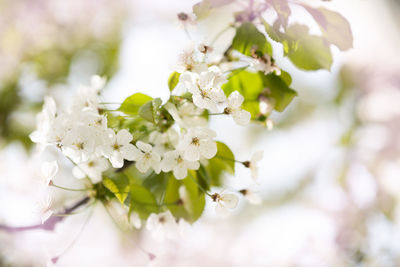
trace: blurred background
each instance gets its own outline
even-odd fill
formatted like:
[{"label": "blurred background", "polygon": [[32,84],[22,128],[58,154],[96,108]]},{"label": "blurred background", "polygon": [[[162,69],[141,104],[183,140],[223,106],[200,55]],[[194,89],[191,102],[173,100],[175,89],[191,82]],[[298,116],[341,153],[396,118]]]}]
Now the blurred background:
[{"label": "blurred background", "polygon": [[[202,218],[192,226],[182,238],[157,242],[145,231],[128,234],[121,232],[100,205],[95,207],[93,215],[87,223],[89,210],[69,217],[52,232],[41,230],[11,233],[0,230],[0,266],[46,266],[51,258],[61,254],[56,266],[356,266],[400,266],[400,59],[398,51],[400,44],[400,3],[396,0],[340,0],[324,1],[308,0],[303,2],[337,11],[347,18],[353,30],[354,48],[344,53],[333,47],[334,63],[331,71],[303,72],[294,67],[288,59],[282,57],[282,48],[275,44],[273,52],[279,66],[293,75],[293,87],[299,94],[284,113],[273,114],[275,128],[268,132],[263,126],[239,127],[224,118],[212,118],[211,127],[219,133],[217,138],[229,145],[239,161],[248,159],[254,151],[264,149],[264,158],[261,163],[259,184],[250,187],[264,198],[262,205],[252,206],[243,201],[231,216],[225,219],[216,218],[212,203],[208,203]],[[17,227],[39,222],[34,210],[37,195],[35,178],[40,171],[40,163],[46,155],[38,156],[28,136],[35,128],[35,115],[41,108],[43,96],[52,94],[60,104],[68,101],[80,84],[87,84],[94,73],[107,78],[108,83],[102,95],[103,101],[119,103],[126,97],[138,91],[165,99],[169,95],[167,81],[179,54],[189,39],[177,17],[178,12],[189,12],[197,1],[187,0],[84,0],[0,0],[0,223]],[[190,36],[197,41],[207,42],[231,20],[232,11],[222,9],[196,25],[186,25]],[[80,182],[71,176],[71,164],[61,160],[60,172],[56,178],[60,184],[78,187]],[[236,177],[227,177],[227,183],[233,188],[247,187],[253,183],[246,169],[238,167]],[[55,203],[64,204],[81,197],[81,193],[67,193],[54,190]],[[292,20],[311,21],[306,13],[297,12]],[[223,47],[224,39],[232,38],[233,33],[227,32],[216,44]]]}]

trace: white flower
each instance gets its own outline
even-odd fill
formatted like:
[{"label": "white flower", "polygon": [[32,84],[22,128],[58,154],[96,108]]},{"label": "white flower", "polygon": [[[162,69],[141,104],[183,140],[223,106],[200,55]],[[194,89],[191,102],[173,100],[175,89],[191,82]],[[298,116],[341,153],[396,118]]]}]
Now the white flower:
[{"label": "white flower", "polygon": [[107,129],[107,117],[103,115],[99,115],[98,113],[91,110],[84,110],[79,112],[71,114],[71,119],[74,115],[78,117],[74,119],[76,123],[78,120],[80,124],[94,127],[105,130]]},{"label": "white flower", "polygon": [[232,193],[224,193],[220,194],[216,193],[211,196],[213,201],[216,202],[216,211],[217,215],[221,216],[225,216],[229,214],[230,210],[233,210],[237,205],[239,200],[238,196]]},{"label": "white flower", "polygon": [[216,142],[212,140],[216,135],[214,131],[210,129],[203,127],[196,127],[194,128],[190,128],[188,132],[185,135],[183,139],[179,144],[177,148],[183,152],[183,158],[188,161],[195,161],[199,160],[201,156],[207,159],[214,157],[217,152],[217,147]]},{"label": "white flower", "polygon": [[200,126],[204,126],[203,127],[207,125],[207,120],[203,117],[199,116],[203,113],[204,110],[196,107],[195,105],[190,102],[185,102],[185,103],[179,106],[179,109],[174,105],[171,103],[166,103],[165,108],[171,115],[174,120],[180,127],[184,128],[188,128]]},{"label": "white flower", "polygon": [[141,150],[136,150],[135,153],[136,161],[135,165],[138,170],[143,173],[147,171],[150,167],[154,169],[154,170],[157,174],[160,173],[161,169],[160,162],[161,162],[161,158],[159,154],[154,151],[153,152],[153,147],[149,144],[145,143],[141,141],[137,141],[136,146]]},{"label": "white flower", "polygon": [[121,168],[123,165],[125,159],[131,161],[135,160],[138,150],[134,145],[130,144],[133,138],[133,136],[125,129],[120,130],[116,135],[113,129],[107,129],[108,137],[108,142],[100,148],[101,152],[105,157],[109,159],[111,163],[114,168]]},{"label": "white flower", "polygon": [[164,172],[168,172],[172,170],[174,175],[176,179],[184,179],[187,175],[187,171],[188,169],[197,170],[200,166],[199,162],[197,161],[188,161],[183,158],[183,153],[184,152],[175,150],[167,152],[163,155],[163,159],[161,163],[161,168]]},{"label": "white flower", "polygon": [[45,185],[49,185],[52,180],[54,178],[58,171],[58,166],[57,161],[53,161],[49,162],[44,162],[41,167],[41,173],[43,181]]},{"label": "white flower", "polygon": [[88,160],[95,152],[96,146],[96,138],[92,135],[93,131],[92,132],[92,127],[86,126],[78,126],[69,131],[66,135],[62,141],[62,147],[63,153],[77,163],[83,162]]},{"label": "white flower", "polygon": [[206,118],[200,116],[203,112],[204,110],[197,107],[193,104],[190,102],[185,102],[185,103],[180,106],[179,105],[178,112],[179,115],[182,119],[183,123],[186,128],[201,126],[203,126],[203,127],[207,125],[207,121]]},{"label": "white flower", "polygon": [[97,111],[99,107],[99,94],[100,90],[104,87],[105,83],[105,79],[99,76],[95,75],[93,77],[92,75],[90,86],[80,86],[76,95],[74,98],[72,109],[73,110],[91,109],[92,110]]},{"label": "white flower", "polygon": [[51,129],[52,124],[56,117],[56,104],[53,98],[48,96],[44,97],[44,102],[43,107],[41,112],[37,114],[36,118],[37,124],[37,129],[29,135],[30,139],[35,143],[46,143],[47,141],[47,136],[49,132]]},{"label": "white flower", "polygon": [[163,132],[155,131],[151,132],[149,136],[149,142],[153,144],[154,145],[153,150],[159,154],[163,154],[167,150],[175,148],[179,141],[180,136],[174,128],[170,127],[167,131]]},{"label": "white flower", "polygon": [[39,214],[41,221],[42,224],[50,218],[54,212],[51,208],[52,204],[52,198],[50,194],[46,194],[44,198],[40,201],[37,204],[37,211]]},{"label": "white flower", "polygon": [[230,95],[227,100],[227,106],[224,110],[224,114],[231,114],[235,122],[239,125],[246,125],[249,123],[251,116],[250,112],[246,111],[241,108],[241,106],[244,100],[244,98],[239,92],[235,91],[230,94]]},{"label": "white flower", "polygon": [[81,179],[86,177],[87,176],[90,178],[93,183],[97,183],[101,181],[102,179],[102,173],[108,169],[109,168],[109,164],[107,160],[103,157],[99,157],[99,158],[92,159],[85,162],[79,164],[73,168],[73,174],[76,178]]},{"label": "white flower", "polygon": [[256,180],[258,177],[258,162],[262,160],[263,156],[263,151],[258,151],[254,153],[250,161],[247,161],[243,162],[243,165],[248,168],[250,168],[251,174],[253,179]]},{"label": "white flower", "polygon": [[218,104],[225,101],[226,97],[224,93],[220,87],[226,80],[218,67],[214,66],[205,71],[200,73],[200,74],[192,72],[185,72],[181,74],[179,82],[192,94],[193,102],[197,107],[211,110],[213,112],[219,112]]},{"label": "white flower", "polygon": [[194,42],[190,41],[185,45],[185,47],[183,51],[179,56],[178,62],[177,65],[177,71],[181,73],[185,71],[192,71],[198,73],[202,72],[207,70],[207,64],[203,62],[204,56],[201,52],[196,49]]},{"label": "white flower", "polygon": [[139,213],[133,212],[132,212],[130,216],[129,220],[136,229],[140,229],[141,227],[141,220],[138,214]]},{"label": "white flower", "polygon": [[158,240],[162,240],[166,237],[170,238],[174,236],[178,229],[178,227],[177,223],[175,219],[169,210],[166,210],[168,211],[161,213],[157,214],[151,213],[147,220],[146,227],[147,230],[151,231],[153,238],[157,239]]},{"label": "white flower", "polygon": [[249,189],[244,189],[239,191],[249,202],[250,203],[254,205],[258,205],[262,203],[262,200],[260,196],[253,191]]}]

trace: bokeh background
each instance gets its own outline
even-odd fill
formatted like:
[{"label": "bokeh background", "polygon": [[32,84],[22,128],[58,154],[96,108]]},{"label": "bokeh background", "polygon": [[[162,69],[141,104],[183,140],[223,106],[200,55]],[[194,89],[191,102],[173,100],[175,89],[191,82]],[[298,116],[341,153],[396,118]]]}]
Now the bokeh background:
[{"label": "bokeh background", "polygon": [[[85,224],[89,211],[70,216],[52,232],[39,230],[16,233],[0,232],[0,266],[46,266],[50,258],[63,253],[56,266],[321,266],[400,266],[400,57],[398,51],[400,43],[400,3],[395,0],[343,0],[323,1],[309,0],[304,2],[338,11],[350,22],[354,37],[354,48],[344,53],[333,47],[334,63],[331,71],[303,72],[282,57],[282,48],[275,44],[274,50],[278,65],[293,75],[293,88],[300,94],[284,113],[274,114],[275,128],[268,132],[262,126],[240,127],[223,118],[212,118],[211,127],[219,133],[218,138],[230,146],[238,159],[245,160],[256,150],[263,149],[265,156],[261,164],[259,185],[251,187],[263,197],[263,205],[252,206],[244,202],[226,219],[216,218],[212,203],[208,203],[205,213],[182,237],[157,243],[145,230],[128,234],[118,229],[102,206],[96,206],[90,220]],[[102,96],[105,101],[119,103],[127,96],[140,91],[155,97],[168,98],[167,79],[189,37],[178,22],[177,12],[190,12],[195,0],[69,0],[0,0],[0,223],[15,226],[29,225],[39,220],[33,209],[37,197],[35,176],[39,173],[43,155],[38,156],[28,136],[35,126],[35,115],[41,108],[43,95],[52,95],[61,103],[68,102],[78,85],[88,83],[93,73],[107,77],[108,83]],[[217,11],[212,18],[187,28],[192,39],[209,42],[232,16],[228,10]],[[56,179],[61,185],[78,186],[80,182],[71,176],[71,164],[60,159],[61,169]],[[251,182],[248,171],[238,166],[236,176],[227,178],[228,185],[236,188],[248,186]],[[56,205],[81,197],[80,193],[66,193],[55,190]],[[313,21],[299,10],[292,19],[304,22]],[[227,32],[216,44],[222,46],[234,33]]]}]

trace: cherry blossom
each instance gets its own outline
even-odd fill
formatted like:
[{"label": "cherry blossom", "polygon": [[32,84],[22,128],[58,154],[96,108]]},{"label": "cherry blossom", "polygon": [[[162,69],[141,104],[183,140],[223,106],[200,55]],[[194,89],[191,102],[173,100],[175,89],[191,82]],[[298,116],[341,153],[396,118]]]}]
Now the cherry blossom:
[{"label": "cherry blossom", "polygon": [[263,151],[258,151],[254,153],[250,161],[247,161],[243,162],[243,164],[246,168],[250,168],[252,178],[255,180],[258,178],[258,162],[262,160],[263,156]]},{"label": "cherry blossom", "polygon": [[163,155],[163,159],[161,163],[161,168],[164,172],[168,172],[172,170],[174,175],[176,179],[184,179],[187,175],[187,169],[196,170],[200,167],[200,165],[198,161],[188,161],[183,158],[183,153],[184,152],[175,150],[167,152]]},{"label": "cherry blossom", "polygon": [[239,200],[238,196],[232,193],[222,193],[220,194],[216,193],[211,196],[213,201],[217,203],[215,208],[217,215],[222,216],[227,216],[231,210],[233,210],[237,205]]},{"label": "cherry blossom", "polygon": [[250,112],[246,111],[241,108],[242,103],[244,102],[244,98],[239,92],[235,91],[230,94],[230,95],[227,100],[227,106],[224,110],[224,114],[231,114],[235,122],[239,125],[246,125],[249,123],[251,116]]},{"label": "cherry blossom", "polygon": [[107,158],[108,158],[114,168],[121,168],[124,163],[124,159],[131,161],[135,160],[138,150],[135,146],[130,143],[133,139],[133,137],[128,130],[124,129],[120,130],[117,134],[111,129],[107,129],[108,137],[107,143],[100,148],[101,153]]},{"label": "cherry blossom", "polygon": [[106,80],[99,76],[95,75],[91,77],[91,81],[89,86],[80,86],[78,89],[77,94],[74,98],[72,109],[73,110],[81,110],[85,108],[86,108],[97,111],[99,107],[99,94],[100,90],[104,87]]},{"label": "cherry blossom", "polygon": [[252,190],[248,189],[243,189],[239,191],[249,202],[250,203],[254,205],[258,205],[262,203],[262,201],[261,197]]},{"label": "cherry blossom", "polygon": [[184,72],[180,77],[180,83],[192,94],[193,102],[197,107],[201,108],[208,109],[213,112],[219,112],[218,104],[219,104],[225,101],[226,97],[220,86],[226,82],[226,78],[222,74],[221,70],[218,67],[214,66],[205,71],[200,73],[200,74],[192,72]]},{"label": "cherry blossom", "polygon": [[165,239],[166,237],[169,238],[173,237],[176,232],[177,232],[178,228],[177,222],[169,210],[166,211],[158,214],[152,213],[148,218],[146,224],[146,229],[150,231],[153,237],[154,238],[161,241]]},{"label": "cherry blossom", "polygon": [[183,139],[179,144],[177,148],[183,152],[183,158],[188,161],[195,161],[199,160],[201,156],[207,159],[214,157],[217,152],[217,147],[216,142],[212,140],[216,135],[214,131],[210,129],[203,127],[197,127],[193,128],[191,127],[185,135]]},{"label": "cherry blossom", "polygon": [[52,215],[54,212],[51,207],[52,205],[52,198],[50,194],[48,192],[37,204],[37,211],[40,217],[41,222],[42,224],[48,220]]},{"label": "cherry blossom", "polygon": [[134,212],[132,212],[129,218],[129,220],[136,229],[140,229],[142,225],[142,223],[138,213]]},{"label": "cherry blossom", "polygon": [[108,169],[109,165],[108,160],[102,157],[98,157],[100,158],[91,159],[85,162],[80,163],[76,165],[73,169],[73,174],[76,178],[81,179],[86,177],[87,176],[90,178],[93,183],[97,183],[101,181],[102,179],[102,173]]},{"label": "cherry blossom", "polygon": [[57,161],[52,161],[48,162],[44,162],[41,167],[41,173],[43,181],[45,185],[49,185],[53,178],[54,178],[58,171],[58,166]]},{"label": "cherry blossom", "polygon": [[143,173],[147,171],[150,167],[153,168],[156,173],[160,173],[161,169],[160,163],[161,159],[160,155],[157,152],[153,151],[153,147],[149,144],[145,143],[141,141],[137,141],[136,145],[140,150],[136,149],[135,151],[135,155],[136,161],[135,165],[138,170]]}]

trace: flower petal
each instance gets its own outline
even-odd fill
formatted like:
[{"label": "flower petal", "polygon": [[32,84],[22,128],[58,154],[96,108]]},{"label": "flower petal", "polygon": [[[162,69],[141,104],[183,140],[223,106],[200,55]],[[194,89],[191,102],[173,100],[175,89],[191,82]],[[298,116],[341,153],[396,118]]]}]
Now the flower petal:
[{"label": "flower petal", "polygon": [[136,146],[141,150],[144,152],[150,152],[152,151],[152,147],[151,145],[141,141],[137,141],[139,142],[136,142]]},{"label": "flower petal", "polygon": [[217,146],[215,142],[211,140],[201,140],[200,143],[200,152],[202,156],[208,159],[210,159],[216,155],[217,151]]},{"label": "flower petal", "polygon": [[116,136],[117,140],[117,143],[121,145],[128,144],[132,141],[133,137],[129,131],[125,129],[119,130]]}]

